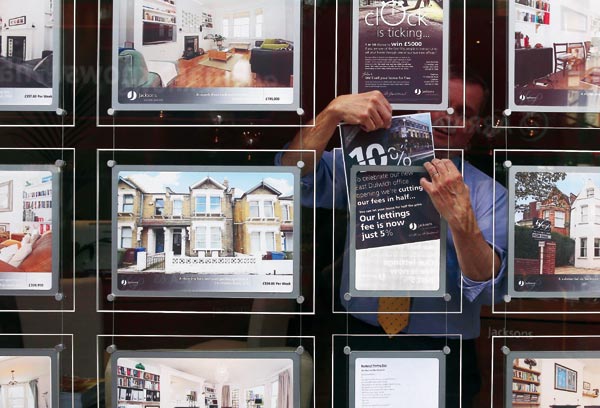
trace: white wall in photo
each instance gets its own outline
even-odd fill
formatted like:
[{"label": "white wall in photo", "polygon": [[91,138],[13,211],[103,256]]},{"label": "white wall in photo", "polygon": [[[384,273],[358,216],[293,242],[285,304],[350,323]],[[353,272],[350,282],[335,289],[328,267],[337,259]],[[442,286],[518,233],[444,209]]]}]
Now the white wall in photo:
[{"label": "white wall in photo", "polygon": [[[540,377],[540,407],[547,407],[554,404],[565,405],[581,405],[583,400],[582,392],[584,371],[584,360],[570,359],[537,359],[538,366],[533,368],[541,372]],[[573,392],[558,390],[554,389],[554,384],[555,362],[577,372],[577,392]]]},{"label": "white wall in photo", "polygon": [[[51,0],[4,0],[0,2],[0,16],[2,23],[0,30],[0,34],[2,38],[1,50],[0,55],[6,58],[9,52],[9,37],[25,37],[25,60],[29,60],[42,58],[42,51],[51,51],[54,49],[53,38],[53,28],[54,24],[51,6],[52,4]],[[10,25],[11,20],[25,16],[25,24]]]},{"label": "white wall in photo", "polygon": [[[33,394],[31,391],[30,381],[37,380],[38,400],[38,406],[41,407],[51,406],[52,402],[51,387],[51,361],[49,357],[43,356],[16,356],[14,357],[0,357],[0,406],[7,406],[11,395],[15,396],[20,395],[24,395],[24,402],[26,407],[33,406],[32,402]],[[9,381],[12,381],[12,370],[14,370],[14,378],[18,385],[12,386],[8,385]],[[11,387],[14,389],[13,394],[9,391]]]}]

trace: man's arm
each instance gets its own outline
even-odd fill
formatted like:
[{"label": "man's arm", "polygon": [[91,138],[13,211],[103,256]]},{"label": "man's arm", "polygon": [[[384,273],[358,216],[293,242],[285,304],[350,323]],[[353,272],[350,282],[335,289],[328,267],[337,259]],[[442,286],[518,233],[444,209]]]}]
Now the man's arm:
[{"label": "man's arm", "polygon": [[[335,99],[313,120],[314,126],[301,129],[288,146],[287,150],[315,150],[317,164],[340,122],[359,125],[366,131],[370,131],[391,126],[392,108],[386,98],[378,90],[366,93],[339,96]],[[295,166],[301,157],[300,153],[287,151],[281,158],[281,164]],[[303,155],[302,160],[306,163],[302,171],[302,177],[313,170],[315,165],[312,161],[312,155]]]},{"label": "man's arm", "polygon": [[430,196],[434,205],[442,217],[447,221],[452,234],[459,264],[464,276],[474,281],[486,281],[497,275],[500,269],[501,261],[498,255],[485,239],[479,227],[470,199],[469,189],[455,165],[448,159],[435,159],[424,165],[431,178],[431,182],[425,179],[421,179],[421,185]]}]

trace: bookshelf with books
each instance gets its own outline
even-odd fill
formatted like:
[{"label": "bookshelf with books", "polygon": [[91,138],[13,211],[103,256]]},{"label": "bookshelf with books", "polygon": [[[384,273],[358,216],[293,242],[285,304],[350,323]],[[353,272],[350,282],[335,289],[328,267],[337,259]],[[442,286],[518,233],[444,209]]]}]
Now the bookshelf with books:
[{"label": "bookshelf with books", "polygon": [[218,408],[219,404],[216,395],[216,389],[213,385],[209,384],[204,384],[204,388],[205,408]]},{"label": "bookshelf with books", "polygon": [[151,402],[155,403],[160,402],[160,375],[143,370],[119,366],[117,368],[117,376],[118,396],[119,408],[127,408],[133,405],[142,406],[137,404]]},{"label": "bookshelf with books", "polygon": [[517,13],[517,22],[530,23],[540,25],[550,25],[550,2],[547,0],[515,0],[515,2]]},{"label": "bookshelf with books", "polygon": [[541,372],[528,368],[520,366],[517,360],[513,366],[512,397],[512,406],[536,407],[540,405],[540,380]]}]

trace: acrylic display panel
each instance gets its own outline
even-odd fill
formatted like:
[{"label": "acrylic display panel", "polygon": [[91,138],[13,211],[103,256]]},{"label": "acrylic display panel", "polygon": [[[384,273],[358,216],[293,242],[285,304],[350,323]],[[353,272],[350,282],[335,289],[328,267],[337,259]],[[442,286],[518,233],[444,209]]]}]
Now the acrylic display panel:
[{"label": "acrylic display panel", "polygon": [[0,110],[13,110],[17,111],[28,110],[34,111],[38,110],[53,111],[59,107],[59,87],[61,75],[62,47],[61,39],[62,17],[62,0],[24,0],[16,2],[3,2],[0,12],[4,19],[2,26],[2,44],[0,54],[3,58],[0,67],[0,90]]},{"label": "acrylic display panel", "polygon": [[[600,109],[600,93],[596,78],[598,66],[597,50],[594,44],[598,14],[592,3],[582,3],[575,7],[565,0],[551,1],[511,0],[507,2],[495,2],[493,35],[494,62],[492,67],[493,115],[493,127],[517,128],[527,133],[530,129],[559,128],[598,128],[600,124],[597,113]],[[507,108],[510,113],[509,117],[502,117]]]},{"label": "acrylic display panel", "polygon": [[[303,242],[313,242],[314,208],[301,208],[301,203],[314,203],[314,192],[300,191],[300,169],[295,166],[274,166],[277,151],[224,151],[220,150],[156,151],[100,150],[98,154],[99,193],[98,198],[98,308],[102,311],[178,311],[189,313],[312,313],[314,251],[300,251]],[[299,152],[299,157],[312,157],[314,151]],[[106,164],[113,159],[117,164],[111,167]]]},{"label": "acrylic display panel", "polygon": [[[440,407],[459,405],[461,389],[461,371],[462,341],[460,335],[450,334],[446,337],[430,334],[419,335],[403,334],[390,336],[384,335],[334,334],[332,338],[333,349],[332,408],[350,408],[376,405],[384,407],[397,406],[399,400],[407,406]],[[448,345],[447,354],[442,349]]]},{"label": "acrylic display panel", "polygon": [[136,336],[122,335],[112,336],[102,335],[97,338],[98,351],[100,357],[98,379],[106,381],[105,397],[99,394],[98,406],[130,406],[143,404],[156,407],[198,405],[241,406],[259,405],[272,406],[314,407],[314,337],[222,336]]},{"label": "acrylic display panel", "polygon": [[[75,285],[73,240],[74,174],[75,162],[74,149],[0,149],[0,231],[0,267],[3,271],[0,277],[0,295],[7,297],[0,309],[32,311],[74,310],[74,289]],[[58,167],[55,160],[63,160],[64,166]],[[15,302],[9,301],[14,296]]]},{"label": "acrylic display panel", "polygon": [[442,351],[433,352],[421,351],[410,352],[376,351],[364,352],[356,351],[351,353],[349,374],[350,382],[350,407],[354,408],[373,405],[384,406],[392,406],[400,401],[408,406],[414,406],[434,408],[445,408],[444,396],[445,378],[445,357]]},{"label": "acrylic display panel", "polygon": [[[313,116],[315,45],[315,4],[305,5],[303,0],[267,1],[254,0],[250,2],[232,0],[202,4],[188,0],[175,1],[153,0],[121,0],[109,1],[99,0],[110,11],[103,16],[111,31],[101,28],[99,34],[108,49],[99,51],[100,72],[106,67],[113,67],[111,75],[99,77],[98,124],[102,126],[158,125],[163,126],[181,126],[186,124],[197,126],[267,126],[274,125],[305,126]],[[298,115],[298,108],[307,113],[308,119]]]},{"label": "acrylic display panel", "polygon": [[448,107],[449,30],[450,21],[449,2],[418,1],[413,3],[392,1],[353,0],[352,42],[352,93],[361,93],[376,90],[381,91],[395,110],[432,109],[442,110]]},{"label": "acrylic display panel", "polygon": [[600,354],[598,350],[599,340],[598,336],[572,335],[560,336],[543,335],[539,336],[493,336],[492,341],[492,407],[547,406],[563,407],[568,406],[579,406],[592,407],[596,405],[597,394],[594,390],[600,388],[597,365]]},{"label": "acrylic display panel", "polygon": [[[333,174],[332,201],[330,205],[333,209],[332,264],[332,308],[335,313],[350,313],[354,315],[366,315],[376,313],[378,309],[378,295],[385,296],[391,291],[382,289],[375,291],[357,291],[353,284],[353,277],[354,273],[351,269],[351,262],[352,256],[350,231],[354,215],[348,208],[348,193],[341,148],[333,149]],[[402,293],[420,298],[410,314],[462,314],[463,296],[463,284],[462,279],[453,280],[445,273],[440,272],[438,276],[439,286],[438,290],[421,293],[415,290],[395,291],[393,296],[402,296]],[[446,242],[440,242],[438,246],[440,255],[433,268],[437,268],[441,271],[446,269]],[[462,164],[462,150],[436,149],[436,156],[441,157],[457,157]],[[429,262],[430,260],[424,253],[421,258],[415,258],[415,262]],[[355,171],[376,166],[357,166]],[[445,231],[446,227],[443,222],[440,227]],[[385,281],[386,276],[377,276]],[[414,289],[416,281],[411,281]],[[410,228],[410,223],[404,223]],[[403,167],[394,167],[401,170]],[[394,234],[395,230],[389,230]]]},{"label": "acrylic display panel", "polygon": [[509,202],[514,204],[509,213],[509,295],[513,297],[596,297],[600,288],[600,273],[594,259],[600,255],[600,242],[596,218],[600,216],[600,207],[596,206],[594,197],[600,194],[597,185],[600,181],[599,168],[575,166],[511,166],[509,170]]},{"label": "acrylic display panel", "polygon": [[[256,406],[270,404],[278,400],[293,406],[300,406],[300,357],[295,351],[283,352],[239,351],[166,351],[162,352],[142,351],[118,351],[111,356],[112,381],[112,406],[132,407],[141,402],[157,407],[170,406],[174,403],[178,406],[203,403],[208,406],[229,406],[237,400],[251,401]],[[231,394],[238,397],[232,401]]]},{"label": "acrylic display panel", "polygon": [[505,195],[509,204],[507,214],[495,209],[495,223],[507,222],[509,227],[508,234],[508,257],[506,287],[495,287],[496,303],[493,310],[497,313],[599,313],[594,300],[597,296],[595,269],[593,265],[594,237],[587,239],[588,233],[594,235],[595,222],[581,222],[588,210],[594,215],[595,206],[587,203],[595,191],[592,185],[597,176],[597,163],[595,151],[496,150],[494,155],[495,169],[494,179],[503,186],[496,186],[496,198]]},{"label": "acrylic display panel", "polygon": [[117,165],[113,168],[112,255],[112,293],[119,296],[216,297],[264,297],[297,298],[299,294],[301,217],[300,204],[300,168],[286,166],[231,166],[227,167],[179,166],[125,166]]}]

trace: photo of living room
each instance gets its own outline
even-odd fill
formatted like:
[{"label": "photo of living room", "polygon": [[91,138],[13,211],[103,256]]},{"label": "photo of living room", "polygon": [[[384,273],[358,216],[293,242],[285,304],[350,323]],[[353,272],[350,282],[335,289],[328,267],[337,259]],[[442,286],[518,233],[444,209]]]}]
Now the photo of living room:
[{"label": "photo of living room", "polygon": [[0,356],[0,407],[46,408],[53,408],[53,403],[51,369],[51,358],[48,356],[5,356]]},{"label": "photo of living room", "polygon": [[600,107],[600,10],[595,0],[580,0],[575,3],[567,0],[511,0],[510,5],[509,55],[510,101],[515,109],[535,111],[544,106],[546,111],[597,111]]},{"label": "photo of living room", "polygon": [[49,290],[52,285],[52,273],[53,265],[52,258],[53,244],[52,229],[54,204],[53,199],[53,174],[49,171],[5,171],[0,169],[0,273],[0,290]]},{"label": "photo of living room", "polygon": [[530,356],[520,353],[523,357],[513,359],[507,375],[511,380],[507,392],[512,395],[511,399],[513,408],[517,406],[527,408],[548,407],[561,408],[572,407],[593,408],[600,407],[598,400],[600,384],[600,367],[598,363],[598,358],[584,358],[586,353],[582,351],[582,358],[565,355],[568,353],[554,352],[535,352]]},{"label": "photo of living room", "polygon": [[[115,12],[115,45],[118,56],[118,91],[122,97],[120,102],[151,102],[144,98],[149,94],[154,102],[196,103],[198,98],[223,97],[222,93],[216,95],[198,90],[212,90],[220,88],[250,88],[273,89],[292,88],[294,84],[296,57],[300,29],[299,22],[293,19],[298,16],[299,0],[116,0],[114,4]],[[227,100],[222,103],[249,103],[240,95],[241,100]],[[180,89],[194,89],[194,94],[188,94]],[[261,95],[255,102],[265,102]],[[169,90],[181,90],[171,95]],[[265,99],[274,102],[278,99]],[[242,95],[248,96],[248,91]]]},{"label": "photo of living room", "polygon": [[293,374],[293,360],[285,358],[234,358],[235,353],[231,353],[231,357],[215,358],[194,357],[184,358],[163,357],[155,358],[118,358],[116,370],[116,383],[113,390],[113,400],[118,408],[168,408],[191,407],[214,408],[294,408],[295,380]]}]

